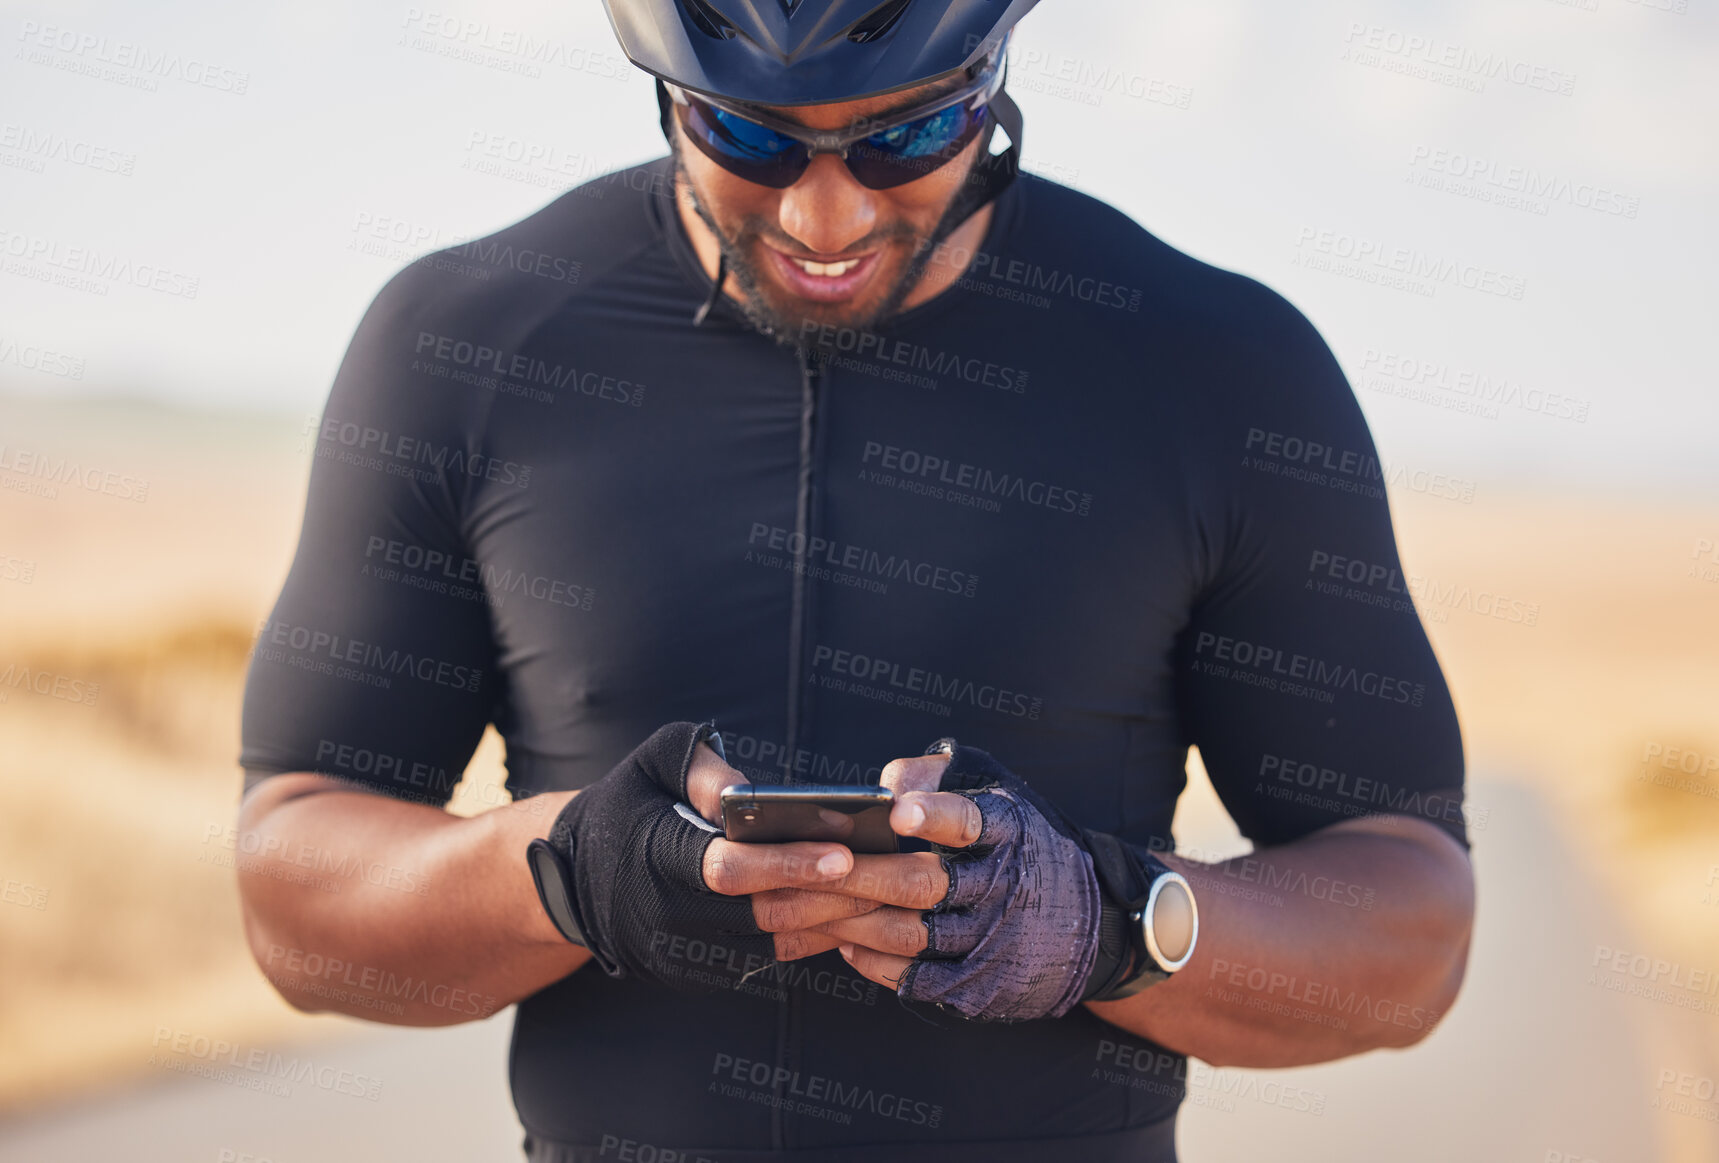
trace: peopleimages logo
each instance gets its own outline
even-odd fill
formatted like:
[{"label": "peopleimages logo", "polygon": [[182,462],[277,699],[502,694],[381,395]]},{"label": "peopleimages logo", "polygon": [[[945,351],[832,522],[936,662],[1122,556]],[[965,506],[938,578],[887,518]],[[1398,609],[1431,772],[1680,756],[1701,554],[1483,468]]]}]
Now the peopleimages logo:
[{"label": "peopleimages logo", "polygon": [[1340,810],[1352,815],[1365,814],[1376,808],[1433,821],[1444,821],[1484,829],[1489,814],[1485,808],[1470,807],[1459,792],[1453,794],[1399,786],[1369,776],[1353,777],[1347,772],[1274,754],[1262,754],[1255,791],[1311,806]]},{"label": "peopleimages logo", "polygon": [[419,332],[414,352],[425,359],[428,370],[455,366],[470,375],[494,373],[479,380],[479,387],[507,388],[507,380],[522,383],[527,390],[546,403],[555,397],[535,385],[545,385],[558,389],[570,389],[586,396],[633,406],[643,404],[644,385],[588,369],[582,372],[576,367],[518,353],[508,353],[498,348],[428,332]]},{"label": "peopleimages logo", "polygon": [[[719,1052],[715,1056],[711,1073],[716,1078],[757,1087],[783,1088],[786,1099],[802,1098],[815,1103],[830,1103],[834,1107],[933,1128],[940,1126],[943,1113],[942,1105],[912,1099],[870,1087],[846,1083],[814,1073],[806,1073]],[[751,1097],[738,1088],[713,1080],[709,1089],[728,1097]]]},{"label": "peopleimages logo", "polygon": [[375,453],[375,457],[359,457],[360,467],[378,467],[395,474],[406,465],[423,464],[436,471],[413,474],[427,481],[463,476],[525,488],[529,486],[532,467],[450,445],[441,445],[421,438],[328,417],[321,423],[320,434],[324,455],[334,455],[336,444],[356,450],[359,454]]},{"label": "peopleimages logo", "polygon": [[96,492],[122,500],[142,503],[148,499],[149,481],[80,463],[68,457],[56,457],[51,454],[0,444],[0,473],[8,473],[42,482],[47,488],[41,491],[52,498],[59,494],[52,486],[62,484],[77,485],[91,492]]},{"label": "peopleimages logo", "polygon": [[[258,639],[258,649],[266,661],[283,661],[298,668],[384,687],[389,685],[389,676],[405,676],[436,685],[474,692],[480,689],[483,669],[464,666],[319,630],[277,621],[265,621]],[[353,667],[335,665],[349,662]]]},{"label": "peopleimages logo", "polygon": [[813,669],[856,681],[852,684],[841,681],[831,687],[913,709],[929,709],[922,706],[929,700],[956,702],[1018,718],[1039,719],[1044,699],[991,684],[963,679],[877,657],[818,644],[813,651]]},{"label": "peopleimages logo", "polygon": [[[892,474],[888,480],[875,483],[897,483],[896,478],[924,487],[943,486],[961,494],[970,494],[987,503],[980,506],[995,512],[1000,507],[996,499],[1015,500],[1039,507],[1086,516],[1090,514],[1091,494],[951,459],[944,456],[867,440],[862,451],[862,464],[874,464]],[[941,497],[941,488],[933,495]]]},{"label": "peopleimages logo", "polygon": [[[459,558],[440,550],[373,534],[367,537],[365,571],[386,580],[401,580],[383,567],[398,567],[431,580],[467,587],[481,587],[481,596],[491,599],[498,606],[507,595],[518,595],[579,610],[590,610],[595,590],[578,584],[470,558]],[[425,586],[434,592],[449,592],[446,587]],[[457,591],[453,596],[474,596]]]},{"label": "peopleimages logo", "polygon": [[752,557],[759,549],[783,555],[790,565],[803,553],[807,568],[819,565],[849,571],[880,584],[890,581],[899,581],[930,590],[968,597],[974,596],[978,579],[975,574],[907,556],[834,541],[778,526],[753,522],[748,539]]},{"label": "peopleimages logo", "polygon": [[[1190,87],[1065,54],[1010,45],[1005,55],[1010,88],[1068,97],[1089,105],[1100,105],[1105,94],[1116,94],[1182,109],[1189,108],[1192,91]],[[966,39],[966,50],[970,55],[985,38],[969,33]],[[993,41],[987,51],[996,52]]]},{"label": "peopleimages logo", "polygon": [[[312,1059],[244,1045],[173,1027],[157,1026],[151,1044],[153,1051],[147,1064],[215,1078],[205,1070],[186,1070],[186,1060],[207,1067],[234,1072],[239,1079],[247,1075],[279,1085],[307,1083],[323,1090],[373,1101],[379,1100],[382,1082],[379,1078],[316,1062]],[[218,1081],[234,1081],[233,1076],[219,1076]]]},{"label": "peopleimages logo", "polygon": [[85,362],[83,358],[70,355],[37,345],[21,344],[17,341],[0,336],[0,363],[9,363],[24,369],[65,378],[82,380],[85,372]]},{"label": "peopleimages logo", "polygon": [[[1503,375],[1490,375],[1469,369],[1454,368],[1441,362],[1366,347],[1360,364],[1361,370],[1386,382],[1383,390],[1410,398],[1417,398],[1390,385],[1401,385],[1472,401],[1489,418],[1496,418],[1498,404],[1549,418],[1586,423],[1591,402],[1559,393],[1525,387]],[[1369,381],[1366,386],[1381,386]]]},{"label": "peopleimages logo", "polygon": [[1462,260],[1438,256],[1409,247],[1396,246],[1330,229],[1302,226],[1298,235],[1294,264],[1409,291],[1431,298],[1439,285],[1451,285],[1520,302],[1525,296],[1526,278]]},{"label": "peopleimages logo", "polygon": [[136,155],[50,131],[42,131],[14,123],[0,124],[0,150],[14,151],[37,162],[58,161],[102,172],[131,176],[135,169]]},{"label": "peopleimages logo", "polygon": [[981,250],[975,251],[944,240],[932,248],[931,261],[962,272],[957,282],[963,289],[976,290],[999,297],[1000,289],[1017,291],[1034,305],[1047,306],[1052,295],[1110,308],[1138,312],[1143,290],[1111,282],[1093,275],[1062,270]]},{"label": "peopleimages logo", "polygon": [[1577,78],[1574,74],[1497,51],[1484,50],[1382,26],[1351,21],[1343,41],[1348,45],[1343,59],[1479,92],[1484,90],[1486,80],[1499,78],[1512,84],[1564,96],[1571,96]]},{"label": "peopleimages logo", "polygon": [[1591,183],[1573,182],[1562,176],[1545,173],[1528,166],[1504,164],[1485,157],[1418,144],[1411,148],[1410,170],[1451,180],[1450,191],[1506,204],[1505,196],[1517,196],[1528,207],[1544,214],[1547,203],[1559,201],[1578,208],[1634,220],[1639,212],[1640,198]]},{"label": "peopleimages logo", "polygon": [[122,284],[171,296],[195,300],[199,289],[199,278],[161,265],[135,261],[130,257],[87,246],[65,245],[60,241],[0,228],[0,256],[18,262],[6,264],[6,272],[47,282],[54,282],[104,296],[111,284]]},{"label": "peopleimages logo", "polygon": [[[931,348],[906,340],[889,338],[867,330],[808,322],[803,325],[801,338],[816,359],[852,370],[887,372],[882,378],[899,379],[935,389],[938,376],[951,375],[965,382],[1023,395],[1029,376],[1027,371],[975,357]],[[914,376],[911,372],[926,372],[930,376]]]},{"label": "peopleimages logo", "polygon": [[7,691],[26,690],[36,694],[75,704],[95,705],[101,685],[52,671],[15,663],[8,663],[0,675],[0,703],[5,701]]},{"label": "peopleimages logo", "polygon": [[1216,677],[1240,677],[1232,668],[1246,668],[1241,672],[1267,681],[1250,683],[1275,689],[1278,682],[1294,687],[1296,680],[1309,683],[1328,692],[1347,690],[1383,700],[1419,708],[1424,700],[1425,684],[1375,672],[1298,653],[1289,653],[1274,647],[1202,631],[1196,637],[1194,666]]},{"label": "peopleimages logo", "polygon": [[26,46],[18,58],[80,74],[121,82],[123,71],[132,75],[122,82],[150,92],[158,90],[159,80],[166,79],[243,96],[247,89],[251,74],[171,51],[154,49],[145,45],[28,20],[21,21],[18,40]]}]

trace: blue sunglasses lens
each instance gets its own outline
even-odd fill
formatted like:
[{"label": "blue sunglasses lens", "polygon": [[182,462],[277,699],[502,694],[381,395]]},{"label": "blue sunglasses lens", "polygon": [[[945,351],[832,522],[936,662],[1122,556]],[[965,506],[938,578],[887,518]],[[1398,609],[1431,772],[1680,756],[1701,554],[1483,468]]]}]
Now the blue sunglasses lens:
[{"label": "blue sunglasses lens", "polygon": [[913,181],[941,167],[957,156],[980,131],[987,119],[988,107],[972,110],[962,105],[955,105],[909,122],[884,129],[855,144],[850,150],[846,161],[855,178],[869,188],[883,189]]},{"label": "blue sunglasses lens", "polygon": [[719,108],[711,107],[710,112],[719,131],[715,141],[735,157],[748,161],[769,162],[800,145],[795,140],[765,126]]},{"label": "blue sunglasses lens", "polygon": [[968,121],[967,110],[960,106],[953,106],[912,122],[895,126],[866,138],[866,144],[883,153],[894,153],[903,158],[922,158],[940,156],[960,139]]},{"label": "blue sunglasses lens", "polygon": [[[855,179],[870,189],[883,189],[907,183],[941,167],[963,150],[986,122],[987,110],[955,105],[906,123],[890,126],[852,144],[844,160]],[[682,120],[694,145],[713,161],[746,180],[774,188],[787,188],[801,177],[810,161],[807,147],[793,137],[693,97],[682,106]]]}]

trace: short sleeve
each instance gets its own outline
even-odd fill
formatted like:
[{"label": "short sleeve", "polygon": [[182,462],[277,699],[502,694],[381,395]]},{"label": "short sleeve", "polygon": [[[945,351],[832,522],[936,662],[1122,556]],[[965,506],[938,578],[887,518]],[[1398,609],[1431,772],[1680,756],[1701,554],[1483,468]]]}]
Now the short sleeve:
[{"label": "short sleeve", "polygon": [[1285,843],[1339,821],[1375,814],[1404,814],[1428,820],[1468,847],[1463,815],[1464,758],[1455,708],[1400,565],[1385,490],[1386,477],[1358,404],[1336,361],[1311,324],[1283,299],[1252,283],[1252,327],[1225,360],[1231,374],[1208,410],[1217,433],[1203,528],[1212,563],[1177,649],[1179,703],[1188,740],[1198,745],[1215,789],[1242,831],[1259,846]]},{"label": "short sleeve", "polygon": [[359,782],[385,794],[436,804],[447,803],[491,716],[497,687],[492,632],[482,585],[462,534],[463,473],[490,407],[488,394],[432,377],[414,363],[414,342],[436,310],[436,288],[414,267],[386,286],[365,315],[343,361],[315,434],[314,458],[300,540],[281,594],[256,639],[245,689],[241,757],[248,790],[270,774],[313,771]]}]

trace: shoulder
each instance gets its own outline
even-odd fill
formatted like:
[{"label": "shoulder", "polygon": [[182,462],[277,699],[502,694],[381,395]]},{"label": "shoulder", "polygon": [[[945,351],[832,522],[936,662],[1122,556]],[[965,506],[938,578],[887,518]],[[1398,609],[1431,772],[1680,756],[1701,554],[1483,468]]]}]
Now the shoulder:
[{"label": "shoulder", "polygon": [[400,270],[378,294],[370,312],[380,324],[406,329],[423,324],[463,327],[493,336],[498,328],[538,321],[604,286],[638,259],[664,247],[662,232],[652,213],[654,203],[669,204],[672,198],[672,168],[667,157],[602,175],[568,191],[521,220],[496,231],[419,257]]},{"label": "shoulder", "polygon": [[1233,446],[1237,430],[1311,428],[1352,441],[1365,435],[1360,409],[1337,360],[1308,317],[1281,294],[1254,278],[1207,263],[1166,243],[1122,211],[1094,197],[1045,179],[1023,174],[1019,223],[1010,238],[1009,254],[1032,271],[1056,271],[1074,279],[1073,288],[1107,293],[1110,310],[1095,309],[1063,315],[1081,330],[1080,341],[1101,345],[1110,354],[1108,364],[1132,372],[1115,377],[1105,389],[1153,408],[1201,448]]},{"label": "shoulder", "polygon": [[1268,353],[1280,358],[1286,350],[1324,344],[1305,315],[1280,294],[1254,278],[1205,262],[1163,241],[1123,211],[1095,197],[1044,178],[1021,175],[1023,225],[1016,237],[1025,259],[1045,265],[1058,266],[1072,274],[1103,273],[1119,281],[1132,319],[1161,340],[1174,337],[1183,348],[1237,356]]},{"label": "shoulder", "polygon": [[600,176],[567,192],[525,218],[499,230],[422,256],[403,267],[378,291],[358,325],[331,393],[331,405],[346,410],[370,410],[441,416],[453,423],[467,423],[493,399],[494,392],[473,389],[487,386],[495,367],[520,353],[544,327],[568,320],[570,310],[616,298],[617,285],[630,280],[639,294],[648,296],[669,259],[657,216],[672,197],[672,169],[664,158]]}]

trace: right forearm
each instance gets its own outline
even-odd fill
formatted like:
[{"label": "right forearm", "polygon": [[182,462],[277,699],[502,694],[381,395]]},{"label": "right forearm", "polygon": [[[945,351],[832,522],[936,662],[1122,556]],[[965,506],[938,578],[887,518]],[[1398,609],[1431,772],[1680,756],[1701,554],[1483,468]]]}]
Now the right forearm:
[{"label": "right forearm", "polygon": [[291,1003],[306,1010],[329,1010],[395,1024],[424,1026],[454,1024],[486,1016],[564,977],[590,959],[588,951],[566,943],[541,910],[523,854],[530,839],[545,835],[571,793],[555,793],[462,819],[437,809],[356,791],[315,775],[283,775],[263,783],[240,810],[241,860],[239,880],[249,941],[260,968]]}]

